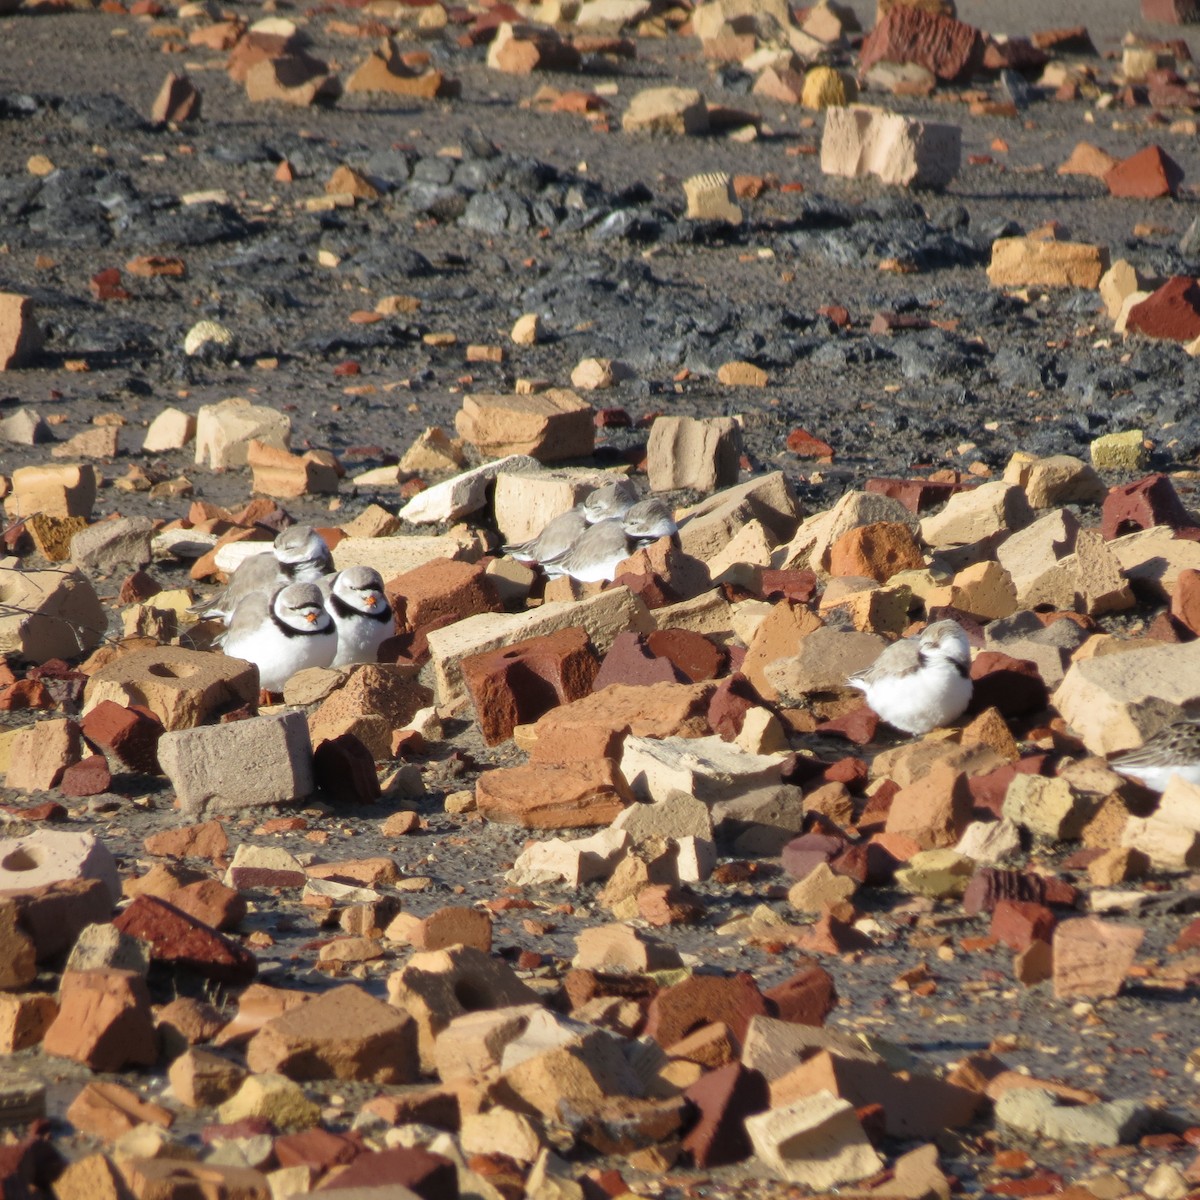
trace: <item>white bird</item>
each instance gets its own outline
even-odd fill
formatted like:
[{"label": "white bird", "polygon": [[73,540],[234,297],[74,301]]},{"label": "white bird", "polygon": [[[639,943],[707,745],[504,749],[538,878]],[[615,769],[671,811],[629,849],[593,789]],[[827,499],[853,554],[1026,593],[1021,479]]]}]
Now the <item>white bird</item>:
[{"label": "white bird", "polygon": [[674,537],[679,530],[670,507],[659,497],[649,497],[631,506],[624,516],[623,521],[625,531],[628,537],[639,544],[648,544],[663,537]]},{"label": "white bird", "polygon": [[271,550],[248,557],[238,566],[223,589],[210,598],[191,606],[190,611],[207,618],[220,618],[228,624],[233,612],[243,598],[255,592],[270,592],[292,583],[316,583],[333,569],[332,556],[326,543],[311,526],[298,524],[283,530],[275,539]]},{"label": "white bird", "polygon": [[870,667],[850,677],[848,682],[865,693],[868,705],[887,723],[907,733],[921,734],[954,721],[965,711],[971,699],[973,685],[970,675],[970,646],[964,630],[954,620],[942,620],[929,625],[918,635],[895,642],[884,650]]},{"label": "white bird", "polygon": [[1139,748],[1118,755],[1109,760],[1109,766],[1118,773],[1131,777],[1150,790],[1162,792],[1171,776],[1177,775],[1189,783],[1200,785],[1200,716],[1192,715],[1168,724],[1152,736]]},{"label": "white bird", "polygon": [[226,655],[255,663],[259,669],[260,688],[280,693],[292,675],[306,668],[331,666],[337,651],[337,633],[333,619],[325,609],[320,588],[315,583],[299,583],[280,588],[273,593],[251,592],[239,601],[218,644]]},{"label": "white bird", "polygon": [[588,527],[567,550],[542,564],[548,574],[565,574],[582,583],[611,581],[615,578],[617,566],[630,555],[630,544],[622,521],[616,518],[602,521]]},{"label": "white bird", "polygon": [[331,665],[335,667],[378,662],[378,651],[383,642],[394,633],[394,614],[385,594],[383,581],[378,571],[368,566],[354,566],[323,579],[319,585],[324,597],[324,606],[334,623],[337,634],[337,651]]},{"label": "white bird", "polygon": [[660,538],[675,535],[677,527],[669,507],[660,498],[652,497],[632,505],[621,519],[613,518],[600,521],[586,528],[567,549],[550,558],[543,559],[540,564],[548,575],[565,574],[583,583],[610,582],[615,578],[619,565],[638,548],[651,544]]},{"label": "white bird", "polygon": [[552,519],[535,538],[523,543],[505,546],[505,551],[520,563],[544,565],[567,552],[574,543],[588,528],[588,520],[580,505]]},{"label": "white bird", "polygon": [[638,491],[632,481],[626,478],[622,478],[592,491],[582,503],[583,512],[589,523],[593,524],[606,519],[622,519],[638,501]]},{"label": "white bird", "polygon": [[551,520],[536,537],[525,542],[504,546],[506,553],[523,563],[540,565],[546,568],[549,576],[563,573],[548,565],[570,549],[590,525],[606,520],[622,518],[637,503],[637,490],[629,479],[621,479],[594,490],[580,503]]}]

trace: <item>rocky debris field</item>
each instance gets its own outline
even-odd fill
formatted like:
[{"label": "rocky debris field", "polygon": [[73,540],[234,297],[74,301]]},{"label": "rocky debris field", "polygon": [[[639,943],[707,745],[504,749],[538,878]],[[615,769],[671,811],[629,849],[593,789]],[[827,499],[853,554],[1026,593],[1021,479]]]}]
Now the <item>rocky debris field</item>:
[{"label": "rocky debris field", "polygon": [[[779,0],[554,0],[530,4],[37,4],[0,0],[0,708],[0,1189],[8,1200],[263,1200],[305,1195],[531,1200],[824,1194],[909,1200],[972,1196],[1179,1200],[1197,1190],[1200,787],[1179,776],[1152,793],[1108,763],[1200,704],[1200,519],[1195,512],[1200,294],[1194,5],[915,3],[789,6]],[[338,565],[379,569],[396,625],[376,664],[296,673],[281,695],[262,695],[256,668],[212,648],[221,626],[188,610],[295,520],[318,526]],[[680,532],[632,555],[607,586],[551,579],[502,555],[604,483],[624,476],[672,502]],[[972,705],[955,726],[908,738],[882,724],[847,681],[897,639],[949,616],[971,640]]]}]

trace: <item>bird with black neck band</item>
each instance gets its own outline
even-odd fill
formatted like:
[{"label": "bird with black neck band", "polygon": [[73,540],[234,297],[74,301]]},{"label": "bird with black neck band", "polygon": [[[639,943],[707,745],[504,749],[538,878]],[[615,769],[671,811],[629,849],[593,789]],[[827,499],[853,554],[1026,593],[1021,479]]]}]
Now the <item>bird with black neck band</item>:
[{"label": "bird with black neck band", "polygon": [[253,662],[259,668],[260,689],[272,693],[281,693],[288,680],[299,671],[310,668],[331,666],[338,650],[338,635],[333,619],[326,610],[321,589],[314,583],[287,584],[271,593],[261,591],[249,593],[239,601],[230,619],[228,629],[216,642],[225,655]]}]

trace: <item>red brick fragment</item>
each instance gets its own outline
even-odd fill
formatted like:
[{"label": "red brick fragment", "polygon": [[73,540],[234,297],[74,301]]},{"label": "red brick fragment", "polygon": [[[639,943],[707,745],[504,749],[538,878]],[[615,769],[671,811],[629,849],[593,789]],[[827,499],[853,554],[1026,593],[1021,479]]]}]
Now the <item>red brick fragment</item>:
[{"label": "red brick fragment", "polygon": [[867,480],[865,487],[866,492],[885,495],[897,501],[914,514],[919,513],[945,502],[954,494],[967,488],[965,484],[934,481],[926,479],[903,479],[875,477]]},{"label": "red brick fragment", "polygon": [[233,1122],[205,1125],[200,1129],[200,1140],[205,1146],[238,1138],[246,1138],[274,1134],[274,1128],[271,1122],[263,1117],[245,1117]]},{"label": "red brick fragment", "polygon": [[18,1141],[0,1145],[0,1181],[3,1181],[5,1200],[40,1200],[40,1197],[52,1194],[55,1182],[68,1163],[52,1144],[47,1133],[47,1121],[38,1121],[30,1124],[29,1133]]},{"label": "red brick fragment", "polygon": [[201,114],[202,98],[199,91],[185,74],[171,72],[164,81],[152,107],[151,120],[157,124],[171,123],[176,124],[199,119]]},{"label": "red brick fragment", "polygon": [[841,736],[857,745],[867,745],[875,739],[881,719],[864,703],[820,725],[815,732],[827,735]]},{"label": "red brick fragment", "polygon": [[179,908],[155,896],[143,894],[138,896],[112,921],[118,930],[149,943],[151,959],[195,972],[221,982],[246,983],[257,973],[257,960],[253,954]]},{"label": "red brick fragment", "polygon": [[10,683],[0,690],[0,711],[45,711],[55,707],[56,701],[50,690],[40,680],[27,678]]},{"label": "red brick fragment", "polygon": [[840,782],[853,792],[861,789],[867,782],[869,771],[867,763],[857,756],[846,756],[829,765],[822,774],[826,782]]},{"label": "red brick fragment", "polygon": [[834,979],[826,970],[815,963],[769,989],[764,994],[769,1005],[778,1019],[797,1024],[818,1027],[823,1026],[828,1015],[837,1004],[838,997]]},{"label": "red brick fragment", "polygon": [[132,1065],[151,1066],[158,1060],[157,1039],[152,1019],[150,997],[144,979],[134,972],[104,969],[65,972],[61,981],[58,1015],[47,1031],[41,1047],[46,1054],[69,1058],[98,1071],[117,1071]]},{"label": "red brick fragment", "polygon": [[1073,908],[1078,900],[1078,890],[1063,881],[1028,872],[988,867],[984,867],[975,873],[967,887],[962,900],[962,907],[967,916],[975,916],[982,912],[992,913],[1000,900],[1015,900]]},{"label": "red brick fragment", "polygon": [[104,755],[92,755],[66,768],[58,788],[64,795],[74,797],[85,797],[99,795],[108,791],[112,783],[112,776]]},{"label": "red brick fragment", "polygon": [[1025,37],[1012,37],[999,41],[987,35],[982,65],[985,71],[999,71],[1005,69],[1028,71],[1043,67],[1049,60],[1049,55]]},{"label": "red brick fragment", "polygon": [[784,871],[796,880],[802,880],[820,865],[829,863],[846,849],[847,843],[844,838],[816,833],[805,833],[791,840],[782,848],[781,863]]},{"label": "red brick fragment", "polygon": [[1151,23],[1174,24],[1189,24],[1200,21],[1200,3],[1196,0],[1141,0],[1141,15],[1143,20]]},{"label": "red brick fragment", "polygon": [[931,323],[928,318],[918,313],[899,313],[889,310],[881,310],[874,315],[868,329],[869,334],[879,336],[899,331],[922,331],[930,328]]},{"label": "red brick fragment", "polygon": [[[463,678],[475,708],[481,731],[488,746],[508,739],[517,725],[532,723],[558,705],[578,700],[589,693],[597,676],[599,666],[586,631],[578,627],[570,627],[548,635],[524,640],[497,650],[470,656],[462,660]],[[632,634],[622,634],[622,638],[637,638]]]},{"label": "red brick fragment", "polygon": [[1192,521],[1168,476],[1156,473],[1130,483],[1110,488],[1102,506],[1101,523],[1102,536],[1107,540],[1163,524],[1177,530],[1192,527]]},{"label": "red brick fragment", "polygon": [[88,678],[83,672],[71,667],[63,659],[51,659],[41,665],[30,667],[27,673],[27,679],[37,681],[43,684],[56,704],[70,710],[76,710],[81,703]]},{"label": "red brick fragment", "polygon": [[900,861],[889,851],[885,845],[875,841],[852,844],[830,862],[830,868],[836,874],[847,876],[866,886],[888,886],[892,881]]},{"label": "red brick fragment", "polygon": [[947,762],[940,762],[904,787],[893,797],[885,829],[889,834],[902,834],[916,842],[922,849],[947,848],[956,844],[971,819],[973,806],[966,775]]},{"label": "red brick fragment", "polygon": [[697,1122],[683,1139],[683,1148],[690,1153],[696,1166],[703,1169],[739,1162],[751,1155],[752,1149],[745,1127],[745,1119],[767,1109],[769,1105],[769,1089],[765,1078],[759,1071],[747,1069],[736,1061],[706,1073],[684,1092],[685,1096],[698,1110]]},{"label": "red brick fragment", "polygon": [[424,1200],[458,1200],[459,1193],[457,1171],[451,1159],[418,1147],[400,1147],[392,1149],[365,1153],[358,1156],[337,1176],[337,1188],[349,1190],[362,1189],[408,1188]]},{"label": "red brick fragment", "polygon": [[627,632],[617,635],[593,681],[593,690],[598,692],[611,685],[650,686],[655,684],[685,682],[685,677],[669,658],[656,656],[648,649],[644,635]]},{"label": "red brick fragment", "polygon": [[1183,169],[1157,145],[1152,145],[1119,162],[1106,173],[1104,181],[1112,196],[1147,199],[1174,195],[1183,179]]},{"label": "red brick fragment", "polygon": [[36,957],[39,963],[56,958],[70,948],[87,925],[108,922],[112,914],[113,900],[108,884],[99,878],[65,880],[6,894],[17,904],[19,927],[34,941]]},{"label": "red brick fragment", "polygon": [[1104,998],[1117,995],[1144,938],[1145,928],[1106,922],[1095,917],[1082,917],[1063,921],[1056,929],[1053,944],[1053,976],[1054,994],[1057,999]]},{"label": "red brick fragment", "polygon": [[880,831],[885,827],[893,798],[901,789],[894,780],[886,779],[879,784],[868,798],[865,806],[858,819],[857,827],[860,834],[868,834]]},{"label": "red brick fragment", "polygon": [[473,615],[502,611],[502,607],[482,564],[466,563],[440,557],[385,582],[385,593],[396,614],[398,633],[411,632],[430,625],[434,619],[450,617],[454,622]]},{"label": "red brick fragment", "polygon": [[347,732],[321,742],[314,751],[313,760],[314,777],[320,790],[335,803],[353,805],[373,802],[381,796],[381,788],[371,751],[354,735]]},{"label": "red brick fragment", "polygon": [[755,1015],[768,1015],[768,1004],[751,975],[742,972],[730,977],[714,975],[695,975],[657,993],[650,1003],[644,1032],[664,1047],[672,1045],[701,1026],[714,1022],[725,1022],[740,1043],[744,1041],[749,1021]]},{"label": "red brick fragment", "polygon": [[[824,773],[825,765],[821,760],[805,755],[794,753],[784,760],[781,776],[782,782],[803,788],[818,786],[820,782],[824,782]],[[831,833],[831,836],[840,836],[840,831]]]},{"label": "red brick fragment", "polygon": [[924,557],[909,526],[900,522],[877,522],[851,529],[837,538],[830,548],[829,573],[835,577],[851,576],[872,578],[882,584],[899,571],[922,568]]},{"label": "red brick fragment", "polygon": [[871,937],[827,911],[796,944],[802,949],[810,952],[837,955],[854,951],[874,949],[875,944]]},{"label": "red brick fragment", "polygon": [[1146,95],[1147,103],[1154,108],[1177,108],[1195,111],[1200,105],[1200,97],[1175,75],[1172,71],[1170,81],[1154,79],[1155,72],[1148,80],[1150,85],[1147,89]]},{"label": "red brick fragment", "polygon": [[[122,605],[144,602],[163,590],[162,585],[144,570],[139,569],[128,575],[121,583],[118,596],[118,602]],[[110,700],[103,703],[115,703]]]},{"label": "red brick fragment", "polygon": [[81,719],[82,732],[87,741],[114,757],[122,764],[133,771],[146,774],[158,774],[160,770],[157,759],[157,742],[163,731],[162,723],[146,709],[139,707],[125,707],[105,699]]},{"label": "red brick fragment", "polygon": [[638,914],[650,925],[656,927],[695,923],[703,917],[705,909],[698,896],[685,886],[673,884],[658,884],[645,887],[637,895]]},{"label": "red brick fragment", "polygon": [[1036,47],[1060,54],[1096,55],[1097,51],[1085,26],[1079,26],[1060,28],[1032,32],[1030,41]]},{"label": "red brick fragment", "polygon": [[239,891],[248,891],[274,889],[302,888],[307,881],[307,875],[301,870],[290,870],[251,866],[234,866],[229,869],[226,876],[232,886]]},{"label": "red brick fragment", "polygon": [[776,1106],[822,1091],[828,1091],[848,1101],[856,1107],[878,1104],[882,1107],[885,1133],[890,1137],[930,1139],[936,1137],[946,1129],[970,1124],[984,1098],[969,1089],[926,1075],[911,1074],[906,1078],[896,1074],[885,1064],[840,1057],[828,1051],[821,1051],[772,1084],[772,1100]]},{"label": "red brick fragment", "polygon": [[361,1139],[356,1135],[342,1135],[317,1127],[278,1137],[274,1140],[274,1153],[281,1167],[304,1165],[319,1171],[328,1170],[331,1166],[347,1164],[365,1150]]},{"label": "red brick fragment", "polygon": [[390,1125],[423,1124],[453,1132],[460,1130],[461,1118],[457,1092],[440,1085],[419,1085],[366,1101],[361,1110],[379,1116]]},{"label": "red brick fragment", "polygon": [[735,673],[720,681],[709,702],[707,719],[712,731],[727,741],[733,741],[741,731],[746,713],[752,708],[762,704],[762,699],[746,676]]},{"label": "red brick fragment", "polygon": [[[532,760],[525,765],[482,772],[476,784],[476,802],[479,810],[488,821],[548,829],[591,828],[610,824],[620,811],[634,801],[628,785],[611,757],[589,755],[585,758],[565,761]],[[540,737],[536,747],[549,755],[563,753],[565,740],[582,747],[578,733],[565,731],[545,741]]]},{"label": "red brick fragment", "polygon": [[1192,640],[1195,636],[1185,625],[1166,612],[1160,612],[1147,627],[1145,633],[1146,637],[1170,644],[1180,644]]},{"label": "red brick fragment", "polygon": [[782,570],[765,567],[759,574],[759,598],[772,602],[783,600],[798,604],[805,604],[815,596],[818,584],[815,573],[808,570]]},{"label": "red brick fragment", "polygon": [[19,817],[23,820],[34,823],[56,823],[66,820],[69,814],[64,805],[54,801],[46,801],[41,803],[26,806],[18,805],[0,805],[0,811]]},{"label": "red brick fragment", "polygon": [[669,628],[653,631],[646,638],[646,647],[653,656],[669,660],[683,677],[690,682],[698,682],[715,679],[720,675],[727,661],[727,653],[701,634],[686,629]]},{"label": "red brick fragment", "polygon": [[228,848],[228,836],[222,823],[214,819],[203,823],[165,830],[147,837],[143,843],[145,850],[151,854],[175,858],[197,857],[216,862],[224,859]]},{"label": "red brick fragment", "polygon": [[1200,948],[1200,917],[1189,923],[1181,932],[1169,948],[1172,952],[1179,953]]},{"label": "red brick fragment", "polygon": [[131,294],[121,285],[122,273],[119,268],[114,267],[103,270],[91,277],[90,286],[93,296],[99,301],[126,301],[132,299]]},{"label": "red brick fragment", "polygon": [[632,419],[626,410],[622,408],[604,408],[597,411],[594,420],[596,428],[628,428],[632,426]]},{"label": "red brick fragment", "polygon": [[795,428],[788,436],[786,440],[787,449],[798,457],[803,458],[820,458],[832,460],[834,453],[833,446],[802,428]]},{"label": "red brick fragment", "polygon": [[923,66],[942,82],[966,82],[982,63],[984,44],[979,30],[952,17],[904,5],[896,5],[890,9],[864,41],[860,53],[860,71],[864,73],[878,62],[915,63]]},{"label": "red brick fragment", "polygon": [[1044,710],[1049,702],[1049,692],[1038,671],[1036,664],[1029,660],[1020,660],[999,651],[983,651],[974,658],[970,672],[974,687],[969,713],[978,714],[994,706],[1006,718],[1030,715]]},{"label": "red brick fragment", "polygon": [[563,991],[573,1012],[596,997],[607,998],[614,997],[639,1001],[649,1001],[659,990],[658,984],[649,976],[633,974],[600,972],[589,969],[572,968],[564,976],[562,982]]},{"label": "red brick fragment", "polygon": [[998,902],[993,912],[989,933],[1016,953],[1024,952],[1035,941],[1049,942],[1056,922],[1055,914],[1046,906],[1035,902],[1005,899]]},{"label": "red brick fragment", "polygon": [[225,930],[236,928],[246,916],[248,906],[244,897],[237,891],[213,879],[203,879],[170,892],[169,903],[214,929]]},{"label": "red brick fragment", "polygon": [[681,599],[671,588],[667,580],[659,574],[651,570],[646,572],[623,571],[615,577],[614,586],[626,587],[645,604],[648,609],[653,610],[665,607]]},{"label": "red brick fragment", "polygon": [[1191,568],[1180,571],[1171,597],[1169,615],[1175,621],[1181,624],[1194,635],[1200,635],[1200,571]]},{"label": "red brick fragment", "polygon": [[1174,275],[1143,300],[1136,304],[1129,310],[1126,329],[1152,338],[1188,343],[1200,336],[1200,286],[1194,278]]},{"label": "red brick fragment", "polygon": [[183,278],[187,272],[186,262],[178,257],[159,255],[146,255],[136,257],[128,261],[125,266],[126,271],[132,275],[145,278],[166,277]]}]

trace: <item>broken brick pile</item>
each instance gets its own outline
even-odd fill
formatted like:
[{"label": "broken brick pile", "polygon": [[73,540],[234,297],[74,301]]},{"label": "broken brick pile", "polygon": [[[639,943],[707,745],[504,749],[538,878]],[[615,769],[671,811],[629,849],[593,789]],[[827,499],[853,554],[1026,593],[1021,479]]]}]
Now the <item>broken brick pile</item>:
[{"label": "broken brick pile", "polygon": [[[1019,1134],[1041,1132],[1063,1117],[1062,1140],[1118,1143],[1162,1127],[1136,1100],[1105,1097],[1007,1067],[998,1048],[947,1069],[837,1026],[837,988],[822,961],[870,954],[880,944],[880,897],[921,924],[942,908],[971,920],[957,949],[972,955],[1009,955],[1011,979],[1023,988],[1046,984],[1058,1001],[1104,1001],[1171,965],[1138,960],[1144,930],[1134,921],[1080,914],[1089,894],[1124,887],[1115,906],[1136,911],[1140,883],[1200,862],[1200,788],[1173,780],[1157,802],[1108,768],[1103,755],[1138,744],[1171,713],[1197,701],[1197,527],[1167,476],[1107,488],[1093,466],[1069,457],[1015,456],[1002,476],[874,480],[829,510],[803,517],[795,493],[780,473],[747,479],[680,513],[680,535],[637,552],[614,584],[578,586],[481,554],[488,536],[484,517],[504,529],[550,488],[562,508],[595,483],[595,471],[504,459],[487,473],[491,493],[467,484],[471,472],[416,493],[426,512],[464,506],[476,524],[432,539],[364,514],[352,529],[328,529],[335,556],[402,566],[387,587],[397,616],[391,661],[293,676],[280,704],[261,707],[254,668],[216,652],[158,643],[140,614],[124,643],[104,644],[72,667],[16,629],[8,644],[18,660],[48,657],[23,672],[5,668],[0,705],[38,718],[0,736],[8,787],[38,794],[7,811],[25,832],[0,843],[0,1049],[66,1059],[103,1074],[149,1069],[167,1087],[100,1081],[84,1086],[65,1114],[99,1148],[63,1172],[55,1194],[86,1195],[102,1179],[138,1195],[180,1194],[200,1181],[214,1196],[399,1183],[429,1198],[512,1180],[534,1197],[592,1184],[570,1184],[572,1155],[624,1155],[632,1172],[713,1168],[754,1157],[773,1173],[817,1190],[856,1184],[865,1196],[945,1192],[937,1139],[983,1120]],[[401,807],[379,824],[386,837],[420,837],[421,763],[445,739],[444,722],[468,717],[488,745],[524,752],[525,761],[482,770],[472,791],[448,791],[443,806],[463,819],[566,834],[534,841],[515,859],[495,900],[478,907],[450,904],[423,914],[408,910],[406,879],[391,856],[322,861],[264,838],[306,829],[307,819],[262,809],[319,796],[338,806]],[[867,753],[882,735],[846,677],[925,619],[959,619],[974,645],[975,702],[962,727]],[[120,589],[126,612],[170,614],[157,630],[187,628],[190,588],[165,602],[142,565],[157,542],[208,537],[192,577],[218,578],[225,547],[259,545],[286,517],[269,500],[236,514],[195,502],[186,520],[103,543],[136,572]],[[185,823],[146,838],[144,867],[120,869],[102,839],[42,793],[80,799],[165,773]],[[340,929],[314,944],[312,966],[335,985],[315,993],[256,981],[264,932],[247,932],[246,917],[268,891]],[[671,930],[712,922],[720,888],[750,885],[758,906],[712,931],[732,943],[787,954],[793,973],[762,989],[748,970],[728,974],[696,966],[671,943]],[[597,915],[578,934],[570,962],[524,951],[514,963],[496,954],[494,920],[510,908],[533,909],[594,886]],[[243,1146],[242,1158],[195,1161],[170,1134],[178,1112],[195,1110],[219,1141]],[[355,1081],[375,1089],[350,1122],[330,1121],[308,1089],[322,1081]],[[195,991],[163,1004],[157,980],[172,977],[221,986],[227,1004],[216,1009]],[[17,1160],[44,1183],[62,1166],[35,1133]],[[1153,609],[1142,637],[1114,638],[1097,619]],[[895,986],[927,997],[938,990],[937,966],[906,970]],[[81,611],[100,604],[85,573],[72,574]],[[771,859],[788,887],[753,881]],[[724,452],[719,439],[692,438],[714,464]],[[42,473],[66,500],[76,476]]]},{"label": "broken brick pile", "polygon": [[[193,585],[219,582],[291,520],[277,502],[339,493],[347,470],[330,451],[293,446],[287,414],[240,399],[158,414],[127,474],[111,481],[94,465],[127,452],[121,422],[100,422],[0,481],[10,559],[0,564],[0,769],[11,792],[0,849],[0,1055],[0,1123],[27,1128],[0,1149],[0,1191],[26,1197],[262,1197],[310,1193],[557,1198],[616,1196],[731,1166],[854,1197],[950,1197],[955,1135],[996,1146],[994,1194],[1111,1198],[1113,1188],[1043,1170],[1022,1147],[1054,1142],[1086,1154],[1136,1145],[1155,1167],[1136,1183],[1154,1200],[1178,1200],[1200,1177],[1180,1156],[1200,1138],[1187,1111],[1018,1070],[1003,1038],[946,1063],[840,1023],[838,982],[900,940],[931,953],[892,982],[906,1000],[937,997],[940,962],[967,956],[984,986],[1029,989],[1099,1025],[1116,1008],[1194,987],[1199,926],[1181,916],[1170,948],[1149,950],[1138,916],[1200,862],[1199,788],[1178,778],[1153,797],[1106,762],[1200,701],[1200,530],[1186,477],[1152,473],[1145,431],[1131,427],[1095,439],[1090,459],[1017,453],[1003,470],[870,479],[825,511],[806,514],[783,473],[746,474],[737,419],[658,415],[637,468],[653,490],[713,493],[679,514],[681,534],[632,555],[611,587],[550,581],[499,555],[613,476],[597,468],[542,468],[591,455],[598,430],[631,418],[587,401],[629,368],[589,356],[562,386],[464,395],[454,432],[428,429],[400,460],[352,482],[399,488],[405,504],[321,528],[339,567],[368,562],[383,572],[397,630],[378,664],[300,673],[268,704],[252,667],[210,649],[217,627],[192,618]],[[885,4],[865,38],[842,6],[700,4],[689,14],[590,0],[559,29],[501,7],[453,13],[460,49],[486,45],[487,68],[512,74],[578,71],[587,57],[633,58],[639,38],[686,25],[710,62],[740,64],[755,77],[751,94],[826,112],[818,155],[824,174],[939,189],[962,170],[962,128],[855,103],[860,80],[875,94],[939,95],[975,116],[1017,116],[1031,84],[1064,103],[1095,92],[1107,108],[1173,110],[1176,134],[1194,134],[1200,99],[1183,43],[1131,40],[1110,72],[1082,29],[999,39],[956,19],[950,5]],[[213,52],[253,102],[329,105],[345,93],[444,100],[461,85],[383,28],[347,80],[306,50],[300,24],[275,15],[253,25],[194,9],[184,49]],[[1155,278],[1053,224],[993,242],[988,278],[997,289],[1093,289],[1118,333],[1200,348],[1200,285],[1189,275]],[[894,639],[949,616],[969,632],[976,699],[962,726],[896,746],[846,680]],[[330,831],[367,811],[381,838],[427,846],[432,812],[474,835],[487,823],[535,831],[479,904],[430,902],[433,880],[402,870],[393,854],[337,857]],[[104,487],[172,503],[192,496],[188,475],[159,476],[149,456],[190,448],[203,469],[245,471],[256,499],[236,510],[196,499],[177,521],[93,515]],[[758,130],[759,116],[710,104],[696,89],[654,87],[630,96],[619,124],[629,136]],[[1119,160],[1086,141],[1057,170],[1096,178],[1114,201],[1179,197],[1183,171],[1157,143]],[[688,180],[689,217],[732,223],[775,180],[707,174]],[[0,294],[0,371],[37,363],[43,339],[29,296]],[[136,856],[115,857],[96,816],[170,795],[174,808]],[[93,299],[120,305],[142,279],[183,276],[184,260],[151,254],[91,276]],[[301,207],[313,213],[378,203],[369,174],[343,163]],[[260,968],[287,923],[313,932],[297,959],[310,987],[262,981]],[[173,71],[151,110],[159,126],[203,119],[200,90]],[[48,1127],[44,1086],[26,1079],[63,1067],[95,1074]],[[609,126],[605,99],[548,88],[528,102]],[[675,944],[700,927],[755,967],[724,972]],[[6,442],[48,443],[48,422],[27,407],[2,418]],[[515,920],[534,943],[571,921],[573,956],[504,944]],[[738,359],[713,372],[722,387],[765,388],[768,372]],[[840,448],[800,428],[785,443],[793,455],[830,464]],[[230,331],[200,321],[186,353],[233,353]],[[929,327],[919,313],[876,313],[871,337]],[[1146,20],[1184,20],[1192,5],[1143,0]],[[512,328],[513,346],[536,344],[540,319],[527,313]],[[407,297],[384,297],[357,325],[406,311]],[[504,362],[509,346],[470,345],[467,362]],[[421,9],[426,33],[452,17],[434,4]],[[836,305],[821,312],[839,330],[852,318]],[[159,582],[186,561],[188,586]],[[115,607],[98,584],[120,576]],[[334,1102],[342,1084],[368,1099]],[[479,771],[468,739],[489,748]]]}]

